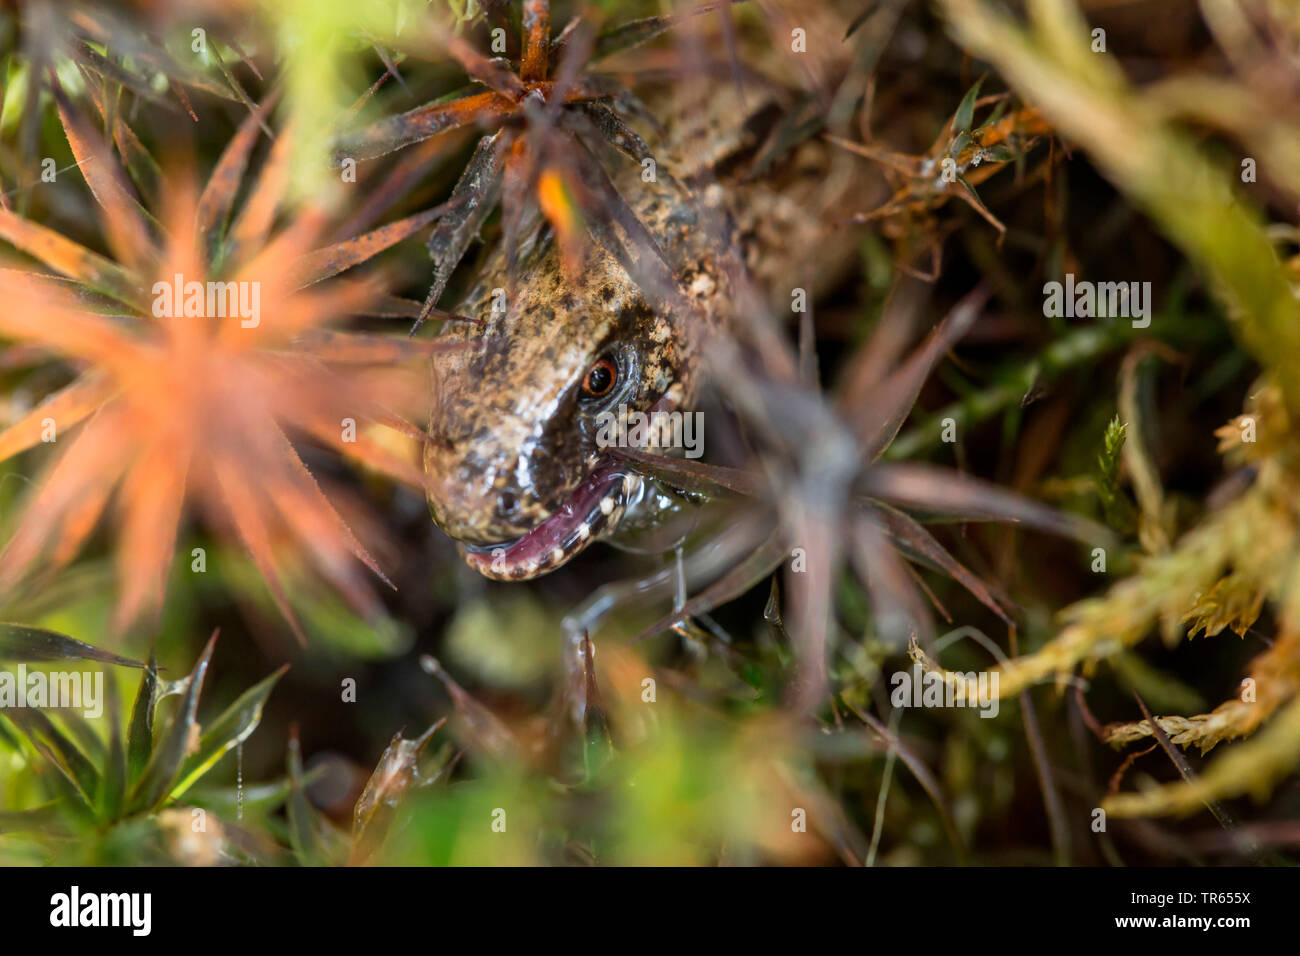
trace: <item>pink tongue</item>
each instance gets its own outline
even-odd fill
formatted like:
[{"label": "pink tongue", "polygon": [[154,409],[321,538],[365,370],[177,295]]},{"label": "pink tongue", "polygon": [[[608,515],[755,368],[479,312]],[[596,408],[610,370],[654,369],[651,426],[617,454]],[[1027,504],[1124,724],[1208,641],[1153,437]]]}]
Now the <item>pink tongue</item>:
[{"label": "pink tongue", "polygon": [[469,554],[472,563],[489,566],[503,561],[511,566],[530,563],[542,563],[549,559],[556,548],[565,549],[577,538],[580,526],[585,522],[592,522],[591,532],[596,532],[595,522],[603,520],[604,515],[597,510],[599,501],[623,480],[620,471],[599,469],[580,484],[568,501],[543,522],[505,549],[503,556],[497,548]]}]

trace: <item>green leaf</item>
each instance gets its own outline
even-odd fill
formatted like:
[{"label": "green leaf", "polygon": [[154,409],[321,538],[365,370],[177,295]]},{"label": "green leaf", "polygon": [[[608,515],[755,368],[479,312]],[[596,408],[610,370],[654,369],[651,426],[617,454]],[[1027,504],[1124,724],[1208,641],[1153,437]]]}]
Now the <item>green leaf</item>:
[{"label": "green leaf", "polygon": [[[242,789],[235,787],[210,788],[200,783],[189,791],[189,803],[207,808],[211,812],[234,818],[238,809],[242,805],[245,816],[256,813],[270,813],[286,803],[292,791],[292,782],[287,775],[276,780],[254,785],[245,784]],[[323,763],[304,773],[303,786],[310,786],[323,779],[329,768]]]},{"label": "green leaf", "polygon": [[1008,107],[1009,99],[1003,99],[995,105],[994,110],[979,128],[980,131],[990,128],[1000,120]]},{"label": "green leaf", "polygon": [[1122,449],[1126,438],[1127,424],[1121,422],[1117,414],[1108,424],[1104,435],[1102,451],[1098,457],[1098,489],[1104,504],[1109,504],[1117,492],[1122,461]]},{"label": "green leaf", "polygon": [[10,729],[8,724],[4,721],[0,719],[0,739],[6,746],[9,750],[17,752],[21,750],[21,743],[19,737]]},{"label": "green leaf", "polygon": [[[669,30],[679,21],[678,17],[671,15],[660,15],[627,22],[603,32],[595,39],[591,56],[593,62],[647,42]],[[558,64],[559,57],[554,55],[563,48],[562,44],[552,43],[552,53],[553,65]]]},{"label": "green leaf", "polygon": [[1110,526],[1123,534],[1130,534],[1136,528],[1136,509],[1120,486],[1120,475],[1122,464],[1122,453],[1128,426],[1116,415],[1108,424],[1103,441],[1103,448],[1097,459],[1096,486],[1105,519]]},{"label": "green leaf", "polygon": [[[63,770],[75,786],[82,798],[89,804],[97,791],[99,774],[94,766],[68,736],[59,729],[41,709],[29,707],[9,709],[6,714],[15,725],[26,734],[36,748]],[[48,751],[41,745],[42,738],[52,749]]]},{"label": "green leaf", "polygon": [[145,671],[135,699],[128,735],[128,760],[129,780],[138,780],[149,760],[153,747],[154,707],[157,682],[157,665],[156,650],[151,649],[148,665]]},{"label": "green leaf", "polygon": [[119,819],[126,800],[128,783],[128,768],[126,751],[123,741],[122,728],[119,717],[119,691],[116,677],[110,672],[107,681],[107,697],[105,710],[109,721],[110,735],[109,745],[100,782],[97,805],[103,818],[109,820]]},{"label": "green leaf", "polygon": [[1016,153],[1004,144],[997,144],[982,150],[982,158],[986,161],[1001,163],[1010,162],[1016,158]]},{"label": "green leaf", "polygon": [[14,624],[0,623],[0,660],[20,662],[41,662],[67,660],[88,660],[134,667],[144,667],[141,662],[100,650],[88,644],[51,630]]},{"label": "green leaf", "polygon": [[154,751],[132,794],[129,806],[132,812],[157,808],[166,800],[179,773],[196,720],[197,706],[204,678],[214,650],[217,635],[215,631],[187,680],[180,706],[164,736],[158,749]]},{"label": "green leaf", "polygon": [[981,209],[987,212],[987,208],[981,200],[973,186],[966,180],[964,176],[958,176],[958,181],[977,206]]},{"label": "green leaf", "polygon": [[320,866],[329,864],[329,855],[317,827],[316,812],[307,798],[303,776],[301,749],[295,725],[292,731],[289,746],[288,766],[291,787],[287,810],[290,842],[298,862],[306,866]]},{"label": "green leaf", "polygon": [[59,803],[80,817],[87,820],[93,819],[93,806],[90,799],[78,784],[70,770],[45,743],[34,742],[34,746],[43,761],[43,765],[51,768],[55,773],[51,776],[42,778],[49,781]]},{"label": "green leaf", "polygon": [[57,823],[59,806],[57,802],[51,802],[38,807],[19,811],[0,811],[0,833],[31,831],[46,833]]},{"label": "green leaf", "polygon": [[954,116],[952,125],[953,131],[969,131],[973,121],[975,106],[984,77],[980,77],[965,94]]},{"label": "green leaf", "polygon": [[286,664],[240,696],[201,736],[198,752],[187,760],[178,782],[171,790],[171,798],[176,799],[206,773],[228,752],[248,738],[259,724],[265,703],[275,685],[288,668]]},{"label": "green leaf", "polygon": [[100,767],[105,755],[105,745],[82,711],[72,708],[60,709],[61,724],[64,730],[93,764]]},{"label": "green leaf", "polygon": [[584,633],[583,652],[586,709],[583,748],[585,780],[592,781],[612,758],[614,752],[608,723],[595,677],[592,647],[589,639]]}]

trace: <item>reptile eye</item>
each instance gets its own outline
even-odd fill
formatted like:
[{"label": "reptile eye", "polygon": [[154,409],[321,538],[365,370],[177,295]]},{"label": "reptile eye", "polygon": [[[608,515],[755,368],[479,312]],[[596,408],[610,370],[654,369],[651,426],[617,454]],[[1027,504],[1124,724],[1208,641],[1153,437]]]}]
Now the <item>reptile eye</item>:
[{"label": "reptile eye", "polygon": [[581,390],[584,398],[599,398],[608,394],[614,386],[617,376],[617,369],[613,361],[607,358],[602,358],[597,361],[589,368],[581,384]]}]

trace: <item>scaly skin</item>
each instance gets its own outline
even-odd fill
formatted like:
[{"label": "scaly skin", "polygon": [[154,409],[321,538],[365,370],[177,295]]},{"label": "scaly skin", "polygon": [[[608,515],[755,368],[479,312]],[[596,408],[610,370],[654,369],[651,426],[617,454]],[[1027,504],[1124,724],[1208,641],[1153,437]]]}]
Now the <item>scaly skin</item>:
[{"label": "scaly skin", "polygon": [[[700,386],[700,328],[683,329],[669,314],[655,310],[616,258],[592,242],[577,277],[566,278],[557,244],[544,238],[526,241],[519,253],[518,286],[504,309],[494,310],[494,290],[508,289],[503,250],[497,249],[461,309],[479,323],[450,323],[443,335],[470,347],[439,354],[433,366],[434,399],[424,466],[436,485],[429,498],[435,523],[461,544],[467,562],[489,578],[525,580],[558,568],[593,541],[616,533],[630,508],[645,509],[659,500],[654,483],[596,447],[596,415],[621,404],[638,411],[692,408]],[[761,182],[741,178],[775,117],[766,98],[747,89],[748,111],[742,110],[733,87],[711,89],[700,109],[681,111],[695,122],[667,123],[663,143],[651,143],[658,161],[657,182],[643,182],[640,167],[624,159],[615,186],[662,248],[710,331],[726,331],[734,319],[730,288],[704,224],[722,222],[757,284],[768,289],[781,312],[788,311],[792,287],[824,284],[854,253],[856,244],[836,221],[870,201],[861,168],[820,141],[806,143]],[[620,373],[610,396],[594,402],[579,395],[584,375],[601,358],[612,358]]]}]

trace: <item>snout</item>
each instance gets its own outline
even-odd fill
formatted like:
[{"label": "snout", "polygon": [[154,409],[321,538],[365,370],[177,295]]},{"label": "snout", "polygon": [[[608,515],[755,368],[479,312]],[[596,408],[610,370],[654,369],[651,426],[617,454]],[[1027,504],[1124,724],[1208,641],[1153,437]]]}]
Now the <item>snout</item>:
[{"label": "snout", "polygon": [[456,448],[441,448],[432,444],[426,447],[424,459],[425,470],[429,478],[428,499],[432,517],[436,525],[454,539],[477,545],[497,544],[521,536],[546,517],[546,509],[536,496],[510,479],[511,469],[493,465],[472,454],[460,454]]}]

